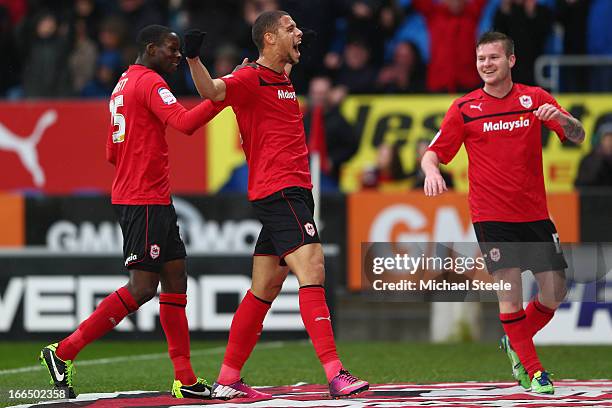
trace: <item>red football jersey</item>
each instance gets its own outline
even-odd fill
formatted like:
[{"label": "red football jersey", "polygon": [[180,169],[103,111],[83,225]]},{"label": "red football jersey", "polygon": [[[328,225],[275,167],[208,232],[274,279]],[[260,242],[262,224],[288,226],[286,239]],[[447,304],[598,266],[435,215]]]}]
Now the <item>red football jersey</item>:
[{"label": "red football jersey", "polygon": [[546,103],[553,104],[567,114],[550,94],[540,88],[515,84],[509,94],[502,98],[496,98],[479,89],[455,100],[445,116],[440,130],[428,149],[434,151],[442,163],[446,164],[455,156],[461,145],[465,144],[469,160],[468,176],[469,180],[469,202],[473,222],[490,221],[517,222],[530,222],[549,218],[544,184],[542,158],[542,124],[556,133],[562,142],[566,136],[557,121],[541,122],[533,113],[538,107]]},{"label": "red football jersey", "polygon": [[278,73],[259,64],[257,67],[246,67],[222,78],[226,85],[226,95],[222,105],[231,105],[236,115],[242,140],[242,144],[249,170],[248,185],[248,200],[255,200],[263,198],[284,188],[292,186],[312,188],[309,169],[308,154],[302,117],[295,91],[286,73]]},{"label": "red football jersey", "polygon": [[169,205],[170,201],[168,147],[165,137],[165,126],[169,125],[185,133],[190,134],[214,117],[221,109],[207,100],[188,111],[179,103],[169,89],[167,84],[158,73],[142,65],[132,65],[122,75],[112,93],[110,101],[111,120],[106,148],[107,159],[116,166],[116,173],[112,188],[112,204],[144,205],[149,204]]}]

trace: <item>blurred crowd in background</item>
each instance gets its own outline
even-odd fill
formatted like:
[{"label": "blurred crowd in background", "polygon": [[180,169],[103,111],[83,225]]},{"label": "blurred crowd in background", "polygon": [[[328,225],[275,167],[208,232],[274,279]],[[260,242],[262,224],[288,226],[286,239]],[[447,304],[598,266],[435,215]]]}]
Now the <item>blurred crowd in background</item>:
[{"label": "blurred crowd in background", "polygon": [[[608,0],[0,0],[0,44],[3,61],[0,67],[0,96],[6,99],[70,97],[107,97],[124,69],[135,60],[135,36],[147,24],[165,24],[181,35],[188,28],[199,28],[208,33],[202,57],[215,77],[226,74],[245,57],[256,58],[257,54],[250,35],[250,27],[259,13],[265,10],[282,9],[289,12],[300,27],[313,30],[317,34],[307,36],[302,52],[302,60],[291,75],[298,94],[306,94],[311,79],[323,76],[349,93],[460,93],[477,87],[480,82],[474,66],[474,43],[479,33],[493,29],[507,33],[515,39],[518,62],[513,75],[517,82],[535,84],[533,62],[542,54],[612,55],[612,1]],[[582,67],[564,75],[562,90],[587,92],[612,91],[611,67],[587,68]],[[170,80],[170,84],[177,95],[193,95],[195,91],[185,63]]]},{"label": "blurred crowd in background", "polygon": [[[359,145],[358,137],[338,108],[347,94],[463,93],[480,86],[480,80],[476,71],[474,45],[479,34],[491,30],[506,32],[515,40],[517,60],[512,76],[516,82],[536,85],[534,63],[539,56],[547,54],[558,55],[612,56],[612,0],[0,0],[0,46],[3,62],[0,66],[0,99],[19,100],[30,98],[108,98],[121,73],[136,59],[135,38],[140,29],[149,24],[167,25],[180,35],[192,27],[208,32],[201,56],[215,78],[227,74],[246,57],[256,60],[257,51],[251,39],[251,26],[261,12],[274,9],[287,10],[305,33],[300,64],[293,68],[291,76],[298,95],[307,95],[304,116],[308,138],[313,132],[325,135],[327,153],[323,163],[324,180],[330,180],[331,189],[337,189],[341,166],[355,154]],[[376,188],[388,181],[411,179],[416,189],[422,186],[423,176],[417,161],[410,172],[404,172],[397,146],[382,144],[378,149],[376,165],[363,173],[362,188]],[[568,92],[612,92],[612,65],[562,68],[560,90]],[[581,165],[576,185],[612,185],[612,130],[612,126],[604,134],[610,134],[610,142],[598,145]],[[196,92],[186,63],[167,80],[176,95],[195,96]],[[224,190],[239,191],[246,189],[246,169],[243,165],[235,171]],[[419,162],[429,139],[416,144],[415,156]],[[445,173],[448,185],[452,186],[450,175]]]}]

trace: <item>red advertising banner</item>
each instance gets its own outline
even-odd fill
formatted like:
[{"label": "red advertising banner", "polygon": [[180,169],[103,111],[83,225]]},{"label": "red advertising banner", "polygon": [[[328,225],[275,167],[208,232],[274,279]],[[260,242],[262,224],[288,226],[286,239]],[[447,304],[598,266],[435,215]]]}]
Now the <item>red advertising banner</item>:
[{"label": "red advertising banner", "polygon": [[[105,146],[110,117],[108,102],[104,100],[88,101],[46,101],[11,103],[0,103],[0,175],[0,191],[38,191],[48,194],[68,194],[94,192],[109,193],[114,175],[114,168],[105,160]],[[190,137],[168,127],[166,136],[169,144],[172,192],[183,194],[205,193],[207,189],[206,144],[204,127]],[[193,106],[198,100],[192,99],[182,102],[187,107]]]}]

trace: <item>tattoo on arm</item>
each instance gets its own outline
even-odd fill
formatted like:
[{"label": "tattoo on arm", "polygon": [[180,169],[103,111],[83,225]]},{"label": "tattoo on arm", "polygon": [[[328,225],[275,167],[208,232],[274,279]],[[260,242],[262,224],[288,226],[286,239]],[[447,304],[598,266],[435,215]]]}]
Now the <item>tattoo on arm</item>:
[{"label": "tattoo on arm", "polygon": [[580,121],[572,117],[566,117],[566,123],[562,125],[566,137],[570,140],[575,143],[580,143],[584,140],[585,136],[585,132]]}]

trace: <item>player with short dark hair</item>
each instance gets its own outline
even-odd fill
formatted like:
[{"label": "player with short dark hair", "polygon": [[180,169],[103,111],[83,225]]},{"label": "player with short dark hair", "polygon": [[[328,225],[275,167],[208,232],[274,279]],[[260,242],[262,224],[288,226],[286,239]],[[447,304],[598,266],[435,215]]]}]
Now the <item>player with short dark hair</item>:
[{"label": "player with short dark hair", "polygon": [[106,148],[107,158],[116,168],[111,200],[123,233],[125,266],[129,272],[129,283],[104,299],[90,316],[69,336],[44,348],[40,355],[41,362],[48,370],[54,386],[67,390],[72,398],[76,397],[73,387],[74,359],[85,346],[110,331],[122,320],[156,295],[158,286],[161,282],[160,307],[160,320],[168,342],[168,351],[174,367],[175,379],[172,388],[172,396],[179,398],[210,398],[210,388],[205,381],[195,376],[190,363],[190,345],[187,319],[185,314],[187,281],[185,262],[186,250],[179,234],[176,213],[170,197],[168,147],[165,137],[165,129],[168,125],[186,134],[191,134],[215,116],[221,109],[206,101],[187,111],[176,99],[161,75],[175,72],[181,59],[179,37],[167,27],[153,24],[142,29],[138,35],[138,59],[122,75],[112,93],[110,101],[110,126]]},{"label": "player with short dark hair", "polygon": [[[447,190],[438,167],[440,163],[449,163],[463,144],[468,154],[469,166],[469,201],[474,229],[489,271],[496,282],[504,281],[511,284],[511,291],[498,291],[500,318],[506,335],[502,339],[502,346],[511,360],[514,376],[522,386],[538,393],[554,394],[554,387],[538,358],[532,339],[550,320],[566,294],[565,273],[566,264],[559,242],[559,237],[547,209],[542,160],[542,125],[554,131],[562,141],[567,139],[575,143],[581,143],[586,135],[581,123],[560,106],[552,96],[541,88],[514,83],[510,74],[516,60],[511,39],[502,33],[493,32],[482,35],[476,50],[478,72],[485,86],[455,100],[445,116],[440,129],[422,160],[422,167],[426,175],[424,190],[426,195],[435,196]],[[538,282],[539,292],[523,311],[521,272],[530,269]]]},{"label": "player with short dark hair", "polygon": [[201,96],[220,102],[220,106],[231,106],[236,114],[249,171],[248,195],[257,216],[263,225],[254,252],[251,289],[246,294],[234,316],[230,331],[228,344],[219,376],[213,387],[213,397],[225,398],[242,397],[265,397],[270,395],[252,389],[241,380],[240,372],[258,340],[266,314],[277,296],[290,269],[296,274],[300,285],[299,294],[300,310],[304,324],[328,379],[331,397],[346,397],[368,389],[368,383],[355,377],[343,368],[336,350],[330,315],[323,286],[325,277],[323,252],[313,215],[314,207],[306,141],[302,117],[294,88],[286,71],[299,61],[303,33],[285,11],[262,12],[252,27],[253,40],[261,50],[256,64],[219,79],[212,79],[198,57],[204,33],[193,31],[186,34],[186,56],[197,88]]}]

